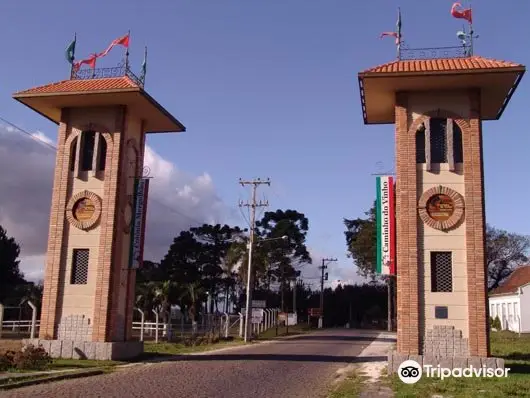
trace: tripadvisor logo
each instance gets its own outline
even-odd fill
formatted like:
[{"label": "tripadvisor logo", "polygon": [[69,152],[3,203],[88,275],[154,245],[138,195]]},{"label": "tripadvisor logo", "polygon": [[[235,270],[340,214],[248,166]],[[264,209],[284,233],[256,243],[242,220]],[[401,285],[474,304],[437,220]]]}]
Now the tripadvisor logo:
[{"label": "tripadvisor logo", "polygon": [[445,368],[440,366],[426,365],[422,366],[414,360],[406,360],[399,365],[398,372],[398,376],[403,383],[410,384],[414,384],[420,380],[422,376],[444,379],[450,377],[460,378],[461,377],[507,377],[510,370],[510,368],[487,368],[486,366],[478,367],[470,366],[463,368]]}]

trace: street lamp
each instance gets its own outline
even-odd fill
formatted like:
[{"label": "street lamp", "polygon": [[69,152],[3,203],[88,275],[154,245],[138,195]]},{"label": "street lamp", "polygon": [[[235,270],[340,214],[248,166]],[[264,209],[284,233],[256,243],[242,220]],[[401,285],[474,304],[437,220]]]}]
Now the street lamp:
[{"label": "street lamp", "polygon": [[[251,231],[251,236],[247,247],[249,251],[248,256],[247,282],[246,291],[246,301],[245,318],[245,322],[244,341],[247,342],[249,341],[251,333],[250,329],[251,325],[250,319],[251,317],[251,297],[252,293],[251,290],[252,288],[251,283],[252,265],[252,261],[253,237]],[[257,244],[267,241],[282,240],[288,240],[288,235],[283,236],[278,238],[273,238],[263,239],[256,241],[256,245]]]}]

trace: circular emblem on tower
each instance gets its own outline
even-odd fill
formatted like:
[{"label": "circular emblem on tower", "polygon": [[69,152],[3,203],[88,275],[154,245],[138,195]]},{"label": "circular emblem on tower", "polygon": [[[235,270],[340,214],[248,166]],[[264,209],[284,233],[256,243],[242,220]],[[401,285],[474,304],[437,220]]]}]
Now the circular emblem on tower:
[{"label": "circular emblem on tower", "polygon": [[436,186],[424,192],[420,198],[418,205],[419,211],[419,215],[423,222],[432,228],[445,231],[455,228],[462,220],[464,215],[464,200],[462,196],[454,190],[444,186]]},{"label": "circular emblem on tower", "polygon": [[77,193],[70,198],[66,210],[66,216],[71,225],[82,230],[89,230],[95,227],[101,215],[101,198],[94,193],[86,190]]}]

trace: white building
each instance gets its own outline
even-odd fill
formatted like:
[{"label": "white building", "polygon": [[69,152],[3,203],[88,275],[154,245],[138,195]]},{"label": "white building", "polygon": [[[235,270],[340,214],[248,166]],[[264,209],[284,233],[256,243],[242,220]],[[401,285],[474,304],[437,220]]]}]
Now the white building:
[{"label": "white building", "polygon": [[490,317],[494,318],[498,317],[501,322],[502,329],[515,332],[530,333],[530,266],[524,266],[516,269],[501,286],[494,290],[489,296],[489,309]]}]

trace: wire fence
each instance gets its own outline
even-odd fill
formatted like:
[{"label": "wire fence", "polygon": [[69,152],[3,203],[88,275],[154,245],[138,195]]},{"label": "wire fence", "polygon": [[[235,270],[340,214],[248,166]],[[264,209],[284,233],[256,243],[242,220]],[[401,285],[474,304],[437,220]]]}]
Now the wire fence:
[{"label": "wire fence", "polygon": [[[179,319],[163,318],[163,314],[152,311],[155,319],[146,320],[144,312],[136,310],[141,314],[140,320],[136,319],[132,323],[132,336],[134,340],[161,342],[176,342],[188,339],[214,335],[220,338],[233,338],[242,337],[245,324],[245,318],[243,314],[230,314],[226,313],[216,314],[202,314],[197,321],[192,321],[183,317]],[[17,339],[34,338],[39,336],[40,320],[36,319],[36,313],[32,314],[32,319],[3,319],[2,308],[0,308],[0,339]],[[251,332],[255,335],[262,333],[278,324],[279,309],[264,309],[261,318],[252,317]]]}]

